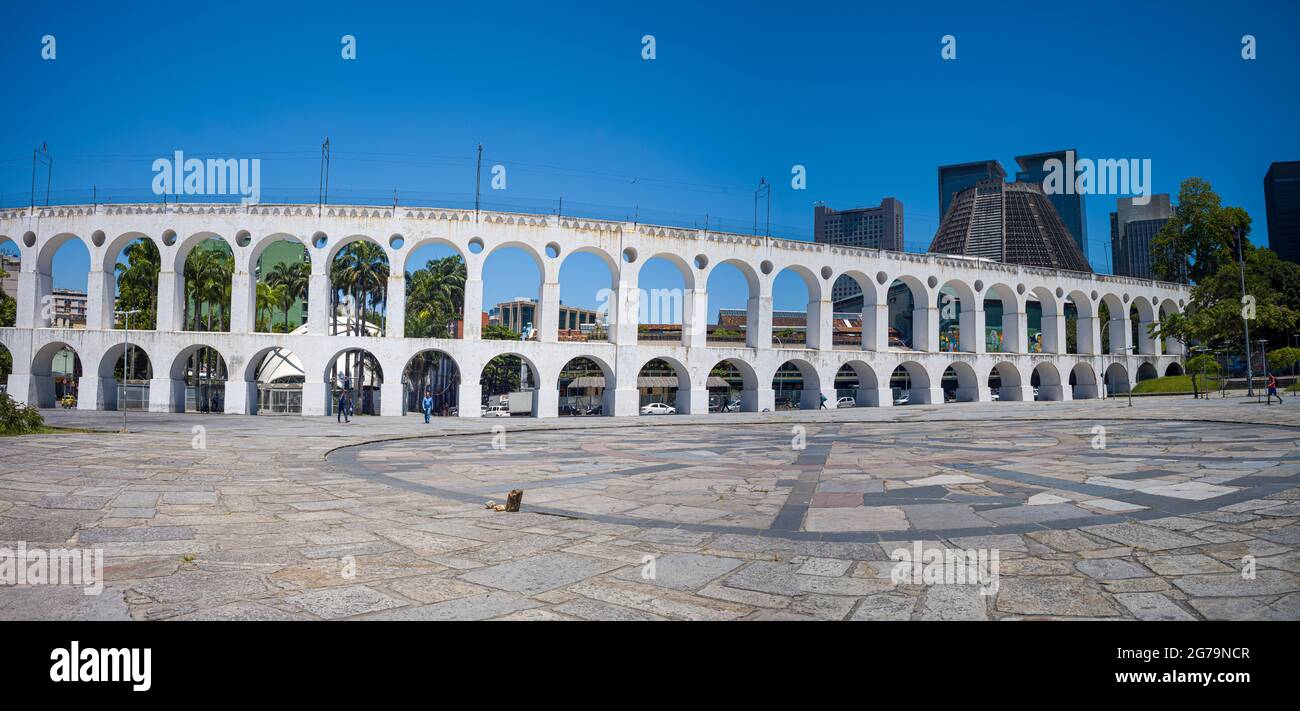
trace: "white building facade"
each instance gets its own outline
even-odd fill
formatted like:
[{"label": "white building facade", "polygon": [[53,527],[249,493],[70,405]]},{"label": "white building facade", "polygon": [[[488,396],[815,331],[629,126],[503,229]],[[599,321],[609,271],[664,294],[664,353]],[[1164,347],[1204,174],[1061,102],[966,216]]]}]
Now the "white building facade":
[{"label": "white building facade", "polygon": [[[56,352],[71,347],[83,362],[78,408],[111,408],[115,364],[123,352],[122,331],[113,329],[115,265],[124,246],[139,238],[155,241],[161,256],[156,331],[131,331],[130,339],[153,363],[149,409],[160,413],[184,410],[184,363],[197,348],[216,348],[228,365],[224,411],[251,415],[256,403],[255,368],[277,347],[298,355],[305,374],[302,415],[328,413],[329,374],[343,351],[362,348],[376,357],[386,378],[382,385],[382,415],[401,415],[404,400],[401,376],[414,354],[435,349],[452,358],[461,375],[459,416],[478,417],[481,401],[480,372],[493,357],[509,353],[521,357],[540,386],[533,400],[536,417],[556,416],[559,373],[572,358],[588,357],[605,372],[605,415],[638,414],[637,376],[644,364],[659,357],[678,375],[677,410],[688,413],[708,412],[708,373],[721,362],[732,363],[743,375],[742,410],[759,411],[773,408],[772,377],[788,361],[803,375],[802,406],[816,408],[823,395],[834,403],[836,374],[847,365],[856,375],[858,405],[890,406],[890,376],[900,366],[909,374],[911,403],[943,403],[942,377],[950,366],[957,375],[959,401],[990,401],[989,375],[1000,375],[1000,400],[1033,400],[1031,380],[1037,380],[1042,400],[1103,397],[1103,380],[1125,390],[1135,382],[1139,368],[1163,375],[1184,358],[1184,345],[1148,333],[1162,312],[1185,310],[1190,295],[1185,285],[976,261],[955,257],[842,247],[808,242],[580,218],[428,208],[292,205],[149,205],[45,207],[0,211],[0,239],[16,242],[21,256],[16,327],[0,329],[0,341],[14,357],[7,391],[18,400],[52,406],[51,361]],[[430,242],[453,248],[467,263],[463,339],[404,339],[405,274],[409,254]],[[382,246],[390,263],[385,336],[329,335],[329,265],[342,246],[365,239]],[[531,255],[541,274],[536,341],[480,340],[484,263],[494,251],[514,246]],[[278,239],[303,243],[312,263],[305,333],[255,333],[255,267],[263,250]],[[230,333],[181,331],[185,259],[197,243],[215,237],[227,242],[234,256]],[[557,339],[561,265],[576,253],[594,253],[610,270],[609,342],[562,342]],[[638,342],[638,275],[643,264],[657,257],[674,263],[684,278],[681,342]],[[69,240],[81,240],[90,252],[86,329],[53,329],[48,311],[54,252]],[[746,345],[708,346],[706,342],[710,271],[726,263],[738,267],[748,284]],[[777,276],[788,269],[803,279],[809,297],[806,343],[772,346],[772,287]],[[831,288],[841,275],[854,279],[864,291],[862,343],[854,346],[832,345]],[[889,349],[887,291],[895,279],[907,284],[913,295],[913,350]],[[938,352],[940,289],[956,292],[961,336],[958,352]],[[1005,352],[985,351],[984,298],[1001,299]],[[1043,353],[1027,353],[1025,304],[1033,299],[1042,305]],[[1077,353],[1066,353],[1066,301],[1077,308]],[[1140,323],[1135,343],[1128,317],[1135,307]],[[1102,328],[1109,329],[1111,354],[1102,354]],[[1102,324],[1097,313],[1105,302],[1112,320]]]}]

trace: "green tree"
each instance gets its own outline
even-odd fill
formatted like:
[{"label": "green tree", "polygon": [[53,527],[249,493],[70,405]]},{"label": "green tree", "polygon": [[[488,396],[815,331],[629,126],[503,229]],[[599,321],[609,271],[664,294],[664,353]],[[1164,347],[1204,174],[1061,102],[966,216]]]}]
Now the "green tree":
[{"label": "green tree", "polygon": [[[1220,371],[1220,367],[1216,359],[1208,354],[1201,354],[1189,359],[1185,365],[1185,371],[1190,375],[1195,397],[1200,398],[1200,390],[1197,378],[1217,375]],[[1209,388],[1208,382],[1206,389],[1208,396]]]},{"label": "green tree", "polygon": [[283,316],[282,326],[285,333],[290,332],[302,324],[289,325],[289,312],[295,303],[307,297],[310,281],[310,265],[304,252],[304,259],[299,261],[289,261],[277,263],[267,276],[267,282],[281,289],[274,301],[274,305],[281,308]]},{"label": "green tree", "polygon": [[1243,209],[1236,207],[1224,207],[1208,181],[1193,177],[1182,181],[1174,216],[1161,229],[1152,241],[1156,275],[1162,280],[1197,283],[1219,271],[1223,266],[1236,260],[1234,231],[1240,230],[1243,236],[1248,236],[1251,228],[1250,216]]},{"label": "green tree", "polygon": [[[150,330],[156,328],[158,276],[160,269],[160,254],[155,243],[148,239],[141,239],[130,244],[121,252],[126,261],[115,264],[118,292],[116,309],[124,311],[135,310],[140,312],[131,316],[131,329]],[[115,328],[125,328],[125,319],[115,320]]]},{"label": "green tree", "polygon": [[405,337],[443,338],[450,337],[450,323],[462,317],[466,270],[464,262],[458,254],[440,259],[429,260],[423,268],[406,275],[407,300],[406,309]]}]

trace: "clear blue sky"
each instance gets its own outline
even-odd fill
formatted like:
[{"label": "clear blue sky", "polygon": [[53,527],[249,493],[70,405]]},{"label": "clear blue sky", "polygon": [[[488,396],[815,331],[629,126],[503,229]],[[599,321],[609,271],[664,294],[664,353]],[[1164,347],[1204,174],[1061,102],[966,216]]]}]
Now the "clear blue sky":
[{"label": "clear blue sky", "polygon": [[[703,221],[748,230],[752,219],[752,189],[762,175],[773,183],[773,233],[810,238],[812,204],[821,199],[838,208],[875,204],[887,194],[905,202],[907,249],[923,252],[938,225],[936,166],[995,157],[1012,173],[1014,155],[1075,146],[1084,156],[1152,159],[1155,192],[1175,192],[1188,175],[1209,179],[1227,203],[1245,207],[1255,220],[1254,240],[1267,241],[1261,181],[1270,161],[1300,159],[1300,13],[1295,2],[884,3],[492,3],[469,8],[470,3],[40,3],[4,1],[0,53],[9,89],[0,121],[0,201],[9,206],[28,200],[31,148],[47,140],[55,157],[54,200],[88,199],[92,184],[111,199],[148,195],[152,159],[172,154],[262,158],[263,199],[316,200],[319,142],[328,134],[335,149],[330,190],[337,200],[365,196],[463,204],[472,199],[474,145],[485,144],[485,165],[506,165],[508,189],[493,193],[484,179],[485,205],[547,211],[558,199],[594,214],[688,224]],[[536,275],[526,261],[503,254],[490,263],[485,303],[536,293]],[[606,279],[588,262],[566,267],[564,301],[589,306]],[[1111,196],[1087,199],[1093,267],[1105,271]],[[56,284],[81,288],[86,255],[70,246],[56,258]],[[805,297],[798,280],[783,274],[776,292],[777,308],[802,308]],[[710,285],[724,306],[744,306],[740,280],[736,275]],[[643,286],[668,287],[681,280],[649,264]],[[1258,38],[1258,60],[1240,59],[1241,35]],[[790,189],[791,165],[807,166],[808,189]],[[957,37],[957,60],[940,60],[940,37]],[[340,37],[355,35],[359,59],[342,61]],[[56,36],[57,60],[41,60],[41,37]],[[643,62],[641,36],[656,36],[657,59]]]}]

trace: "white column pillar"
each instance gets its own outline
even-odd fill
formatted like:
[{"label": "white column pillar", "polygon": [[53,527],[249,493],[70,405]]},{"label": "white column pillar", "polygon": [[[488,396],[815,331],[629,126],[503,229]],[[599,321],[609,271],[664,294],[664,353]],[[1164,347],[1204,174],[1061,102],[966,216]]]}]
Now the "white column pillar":
[{"label": "white column pillar", "polygon": [[84,374],[78,381],[77,410],[110,410],[116,408],[117,394],[116,381],[113,377],[104,378],[89,374]]},{"label": "white column pillar", "polygon": [[971,387],[960,387],[956,388],[954,395],[957,402],[987,402],[991,401],[991,390],[985,385],[978,385]]},{"label": "white column pillar", "polygon": [[533,415],[538,418],[553,418],[558,417],[558,406],[559,394],[558,387],[540,387],[534,391],[534,404]]},{"label": "white column pillar", "polygon": [[612,302],[609,313],[610,323],[609,341],[617,345],[635,345],[637,341],[637,333],[639,322],[640,307],[639,292],[635,279],[626,282],[621,274],[620,280],[612,295]]},{"label": "white column pillar", "polygon": [[918,351],[931,352],[936,352],[939,344],[938,337],[939,326],[938,309],[933,305],[919,305],[914,307],[912,328],[913,334],[913,349]]},{"label": "white column pillar", "polygon": [[380,415],[386,417],[401,417],[403,413],[406,390],[406,385],[398,378],[396,382],[383,381],[380,386]]},{"label": "white column pillar", "polygon": [[116,282],[114,273],[91,269],[88,275],[87,287],[88,291],[86,312],[87,318],[86,329],[91,330],[105,330],[113,328],[114,321],[115,291]]},{"label": "white column pillar", "polygon": [[168,377],[156,377],[150,380],[149,403],[149,411],[157,413],[183,412],[185,408],[185,381],[180,379],[172,379]]},{"label": "white column pillar", "polygon": [[944,400],[943,388],[939,387],[912,387],[909,391],[909,404],[942,404]]},{"label": "white column pillar", "polygon": [[476,377],[471,383],[463,379],[458,388],[458,416],[462,418],[477,418],[481,416],[481,384]]},{"label": "white column pillar", "polygon": [[1033,392],[1031,386],[1003,386],[999,388],[999,397],[1001,401],[1033,401]]},{"label": "white column pillar", "polygon": [[302,416],[322,416],[333,412],[332,404],[328,403],[329,390],[323,381],[314,381],[309,380],[303,384],[301,412]]},{"label": "white column pillar", "polygon": [[763,350],[772,349],[772,320],[773,316],[772,299],[770,293],[762,293],[758,296],[750,298],[747,303],[746,342],[748,347]]},{"label": "white column pillar", "polygon": [[855,396],[858,406],[863,407],[888,407],[893,405],[893,392],[891,387],[859,387]]},{"label": "white column pillar", "polygon": [[807,347],[820,350],[833,350],[833,309],[832,302],[828,299],[824,298],[816,301],[810,301],[807,305],[806,316],[807,336],[806,343]]},{"label": "white column pillar", "polygon": [[[330,287],[328,274],[316,272],[313,259],[313,271],[309,279],[308,292],[308,311],[307,332],[311,335],[329,335],[330,309]],[[304,390],[304,415],[306,406],[306,394]]]},{"label": "white column pillar", "polygon": [[1132,347],[1131,321],[1125,316],[1118,316],[1112,315],[1109,325],[1110,333],[1110,354],[1125,356],[1129,353],[1128,349]]},{"label": "white column pillar", "polygon": [[1149,329],[1159,323],[1154,321],[1149,321],[1139,320],[1138,331],[1138,352],[1142,354],[1156,355],[1160,354],[1160,338],[1151,334]]},{"label": "white column pillar", "polygon": [[[606,414],[611,414],[618,417],[639,415],[639,390],[635,387],[620,387],[613,390],[613,413],[607,411]],[[607,387],[606,393],[610,392]]]},{"label": "white column pillar", "polygon": [[253,414],[254,407],[257,397],[256,382],[228,379],[225,385],[224,413],[229,414],[240,414],[244,415]]},{"label": "white column pillar", "polygon": [[[1023,310],[1015,311],[1007,311],[1008,304],[1004,300],[1003,305],[1002,326],[1003,330],[1002,351],[1010,353],[1026,353],[1028,349],[1027,342],[1027,319],[1026,314]],[[1020,308],[1015,304],[1010,304],[1012,309]]]},{"label": "white column pillar", "polygon": [[34,271],[27,271],[25,265],[18,278],[17,306],[15,324],[16,328],[43,328],[48,326],[48,320],[42,317],[42,297],[50,294],[52,281],[50,275],[41,275]]},{"label": "white column pillar", "polygon": [[386,323],[385,336],[389,338],[404,338],[405,309],[406,305],[406,286],[404,274],[399,273],[395,275],[391,273],[387,281],[386,302]]},{"label": "white column pillar", "polygon": [[879,303],[875,304],[865,304],[862,315],[862,345],[864,350],[877,351],[887,350],[889,346],[888,335],[888,322],[889,312],[887,303]]},{"label": "white column pillar", "polygon": [[761,385],[753,390],[742,390],[741,397],[741,410],[747,412],[754,412],[771,411],[775,409],[775,391],[769,386],[765,387]]},{"label": "white column pillar", "polygon": [[1077,342],[1077,347],[1079,355],[1096,355],[1100,353],[1100,320],[1094,317],[1079,317],[1076,324]]},{"label": "white column pillar", "polygon": [[709,394],[707,389],[678,389],[676,395],[675,406],[679,414],[707,414],[709,410]]},{"label": "white column pillar", "polygon": [[184,306],[183,281],[183,275],[170,270],[163,270],[158,273],[156,331],[178,331],[183,330],[184,324],[182,323]]},{"label": "white column pillar", "polygon": [[232,275],[231,306],[231,318],[230,333],[235,334],[241,334],[252,333],[256,331],[256,317],[255,313],[256,305],[255,288],[252,276],[237,263],[236,272]]},{"label": "white column pillar", "polygon": [[707,339],[707,312],[708,298],[706,289],[686,289],[684,294],[683,305],[683,318],[682,345],[689,347],[701,347],[706,345]]},{"label": "white column pillar", "polygon": [[[1050,313],[1044,310],[1041,319],[1041,328],[1043,352],[1048,353],[1064,353],[1066,349],[1066,322],[1063,311]],[[1062,307],[1058,303],[1058,308]]]},{"label": "white column pillar", "polygon": [[[474,273],[473,278],[467,278],[464,289],[463,319],[462,340],[478,340],[482,339],[483,283],[478,273]],[[474,415],[465,415],[462,408],[462,416],[478,416],[476,409]],[[475,399],[475,408],[481,404]],[[479,388],[476,382],[473,387]],[[465,386],[461,385],[462,393]]]},{"label": "white column pillar", "polygon": [[552,282],[547,281],[541,285],[540,299],[536,327],[538,332],[540,342],[553,343],[558,341],[560,306],[560,285],[558,281]]},{"label": "white column pillar", "polygon": [[985,314],[982,308],[976,308],[973,304],[968,308],[963,302],[959,317],[959,350],[964,352],[979,353],[986,352],[985,333]]}]

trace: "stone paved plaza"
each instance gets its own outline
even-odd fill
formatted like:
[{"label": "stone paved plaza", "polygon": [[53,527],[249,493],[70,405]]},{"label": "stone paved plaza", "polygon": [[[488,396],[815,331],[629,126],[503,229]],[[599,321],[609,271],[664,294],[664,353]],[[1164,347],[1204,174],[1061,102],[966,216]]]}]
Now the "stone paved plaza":
[{"label": "stone paved plaza", "polygon": [[[0,587],[0,618],[7,619],[1080,619],[1300,619],[1300,399],[1269,408],[1243,399],[1153,398],[1062,403],[998,403],[672,417],[475,420],[365,417],[345,425],[323,418],[131,414],[131,435],[118,434],[120,412],[46,411],[51,424],[103,431],[0,438],[0,545],[98,548],[106,557],[106,589],[96,597],[69,586]],[[893,583],[890,552],[917,541],[925,548],[996,549],[1001,559],[998,592],[982,596],[977,585]],[[520,514],[488,510],[513,487],[526,491]],[[1249,558],[1255,575],[1240,571]]]}]

